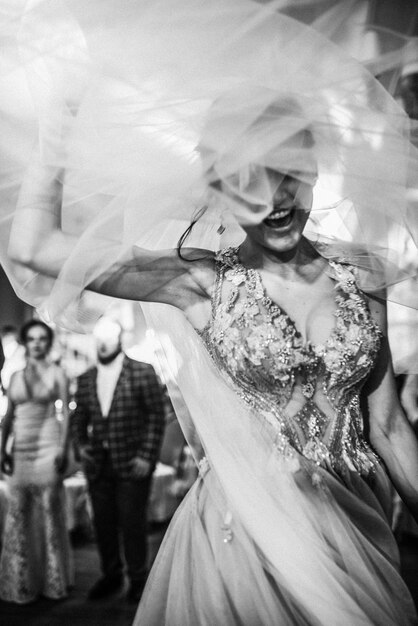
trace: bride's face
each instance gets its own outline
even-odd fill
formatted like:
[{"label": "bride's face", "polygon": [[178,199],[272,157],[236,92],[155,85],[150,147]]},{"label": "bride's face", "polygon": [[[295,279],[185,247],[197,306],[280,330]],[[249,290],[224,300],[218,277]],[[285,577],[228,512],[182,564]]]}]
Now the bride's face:
[{"label": "bride's face", "polygon": [[280,253],[289,251],[296,247],[300,241],[312,207],[313,191],[317,177],[317,167],[312,148],[313,142],[310,133],[304,132],[293,137],[284,147],[295,148],[292,161],[292,151],[289,152],[288,166],[285,172],[274,168],[275,155],[271,155],[269,166],[255,165],[251,164],[244,170],[225,178],[221,183],[222,191],[237,219],[251,241],[263,247]]},{"label": "bride's face", "polygon": [[272,195],[268,214],[260,223],[243,225],[243,228],[250,239],[266,248],[279,252],[285,252],[291,250],[297,246],[301,238],[312,207],[313,193],[313,184],[299,179],[300,172],[290,172],[285,175],[280,175],[276,173],[267,172],[268,177],[272,184]]},{"label": "bride's face", "polygon": [[242,192],[237,193],[230,181],[223,182],[223,191],[233,202],[235,215],[249,238],[255,243],[277,252],[284,252],[294,249],[299,243],[312,207],[313,195],[313,190],[316,180],[315,172],[311,175],[294,170],[283,174],[265,167],[261,172],[254,168],[248,184]]}]

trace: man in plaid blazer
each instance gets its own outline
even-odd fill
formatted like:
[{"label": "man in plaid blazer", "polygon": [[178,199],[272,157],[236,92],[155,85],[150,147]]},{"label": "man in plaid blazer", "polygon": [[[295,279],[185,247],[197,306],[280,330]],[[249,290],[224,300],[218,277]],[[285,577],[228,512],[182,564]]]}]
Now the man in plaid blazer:
[{"label": "man in plaid blazer", "polygon": [[91,589],[89,599],[99,599],[117,590],[123,584],[123,566],[119,538],[122,533],[125,559],[130,583],[128,598],[133,601],[139,600],[147,576],[146,557],[146,510],[152,473],[156,464],[164,428],[163,391],[152,365],[131,360],[121,351],[121,327],[114,321],[103,319],[97,325],[95,331],[98,365],[79,376],[76,397],[76,408],[72,416],[72,436],[87,478],[94,516],[94,522],[103,575]]}]

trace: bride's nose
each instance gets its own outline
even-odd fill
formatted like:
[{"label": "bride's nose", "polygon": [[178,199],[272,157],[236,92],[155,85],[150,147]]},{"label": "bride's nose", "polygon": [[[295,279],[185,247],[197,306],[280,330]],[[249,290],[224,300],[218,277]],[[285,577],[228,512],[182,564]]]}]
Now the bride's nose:
[{"label": "bride's nose", "polygon": [[273,193],[272,195],[274,203],[283,203],[287,201],[292,201],[294,197],[291,187],[286,179],[283,179],[280,183],[276,183],[276,187],[272,189]]}]

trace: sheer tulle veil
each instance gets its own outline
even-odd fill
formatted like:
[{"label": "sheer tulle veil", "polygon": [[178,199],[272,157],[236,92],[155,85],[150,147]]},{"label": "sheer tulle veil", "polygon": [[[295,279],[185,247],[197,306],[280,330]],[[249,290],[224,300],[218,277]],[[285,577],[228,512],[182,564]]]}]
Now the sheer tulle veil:
[{"label": "sheer tulle veil", "polygon": [[[42,0],[10,4],[3,29],[5,41],[1,78],[5,87],[2,105],[6,121],[1,146],[8,164],[2,183],[2,222],[5,240],[26,167],[37,150],[45,164],[65,170],[65,195],[63,201],[63,227],[79,236],[79,242],[57,281],[42,288],[42,278],[28,275],[13,282],[20,293],[42,308],[51,318],[74,324],[83,317],[78,298],[89,281],[133,244],[156,246],[165,224],[173,236],[166,238],[167,247],[173,247],[198,207],[209,205],[205,220],[217,226],[222,219],[227,227],[222,242],[236,241],[239,220],[254,219],[214,185],[239,171],[237,195],[242,198],[251,169],[270,168],[311,180],[313,163],[318,175],[314,205],[306,234],[327,253],[345,256],[363,271],[364,289],[385,288],[415,273],[417,221],[406,194],[414,183],[417,154],[409,139],[410,122],[401,109],[364,67],[329,39],[340,34],[342,5],[336,1],[332,11],[314,20],[313,28],[293,18],[315,2],[179,1],[174,12],[167,1],[91,2]],[[314,139],[310,159],[306,159],[306,147],[288,140],[308,127]],[[214,242],[202,240],[202,245],[208,249]],[[12,277],[14,268],[4,259]]]},{"label": "sheer tulle veil", "polygon": [[[208,206],[197,239],[206,250],[242,240],[239,223],[247,219],[262,219],[263,215],[252,216],[221,190],[221,180],[236,186],[237,197],[245,200],[248,184],[255,170],[260,180],[266,167],[308,180],[317,175],[313,210],[305,232],[324,256],[344,258],[357,267],[362,287],[369,291],[386,289],[388,298],[410,308],[418,308],[416,282],[418,220],[416,206],[409,198],[416,187],[417,152],[410,140],[410,122],[403,111],[365,67],[354,59],[342,25],[354,10],[353,3],[330,2],[325,12],[317,2],[277,2],[180,0],[173,11],[169,1],[106,0],[86,3],[79,0],[23,0],[3,5],[2,111],[4,119],[1,148],[6,165],[1,181],[2,261],[18,294],[42,310],[43,316],[82,330],[100,314],[107,301],[96,298],[97,311],[87,307],[83,291],[87,284],[133,246],[173,248],[198,209]],[[29,202],[21,184],[35,155],[46,165],[65,171],[62,225],[79,239],[56,281],[13,266],[7,256],[7,239],[16,204]],[[305,145],[290,140],[306,128],[314,138],[308,159]],[[399,60],[401,52],[380,57],[382,70]],[[225,229],[221,241],[214,235],[222,222]],[[412,352],[403,369],[412,368],[415,360]],[[372,66],[375,73],[380,69],[375,55]],[[409,280],[410,288],[392,287]]]},{"label": "sheer tulle veil", "polygon": [[[206,207],[186,244],[211,251],[243,241],[242,221],[264,218],[246,211],[242,199],[253,199],[251,182],[255,172],[258,180],[257,194],[270,193],[265,168],[315,182],[314,204],[305,233],[324,256],[346,260],[357,268],[360,284],[368,292],[384,289],[404,306],[418,307],[416,290],[397,297],[392,285],[416,278],[418,220],[407,194],[416,183],[418,153],[409,140],[410,123],[404,112],[362,64],[333,42],[342,29],[338,11],[312,22],[297,19],[299,9],[316,3],[254,2],[247,0],[42,0],[10,3],[4,14],[4,52],[1,77],[5,95],[0,105],[6,118],[0,148],[8,163],[1,184],[1,260],[19,296],[39,308],[43,316],[79,330],[87,328],[107,306],[107,299],[97,296],[94,310],[86,305],[84,288],[128,251],[173,249],[195,213]],[[413,612],[400,579],[389,598],[386,590],[397,551],[382,521],[384,512],[373,496],[359,500],[319,467],[320,490],[303,478],[296,463],[279,455],[272,442],[268,415],[255,415],[224,381],[181,311],[164,304],[143,304],[145,315],[160,341],[176,411],[198,462],[205,455],[212,470],[203,476],[219,513],[240,520],[234,540],[246,545],[244,566],[269,572],[285,592],[298,601],[306,624],[346,623],[347,614],[357,623],[410,624]],[[35,155],[47,166],[60,169],[63,173],[62,228],[78,237],[74,250],[66,257],[56,280],[15,266],[7,256],[7,243],[16,205],[30,202],[30,194],[23,193],[25,174]],[[265,599],[266,623],[275,623],[279,610]],[[388,492],[389,482],[383,472],[376,475],[376,491]],[[377,534],[384,539],[388,559],[371,547]],[[51,210],[40,198],[33,211]],[[335,2],[334,7],[346,14],[349,3]],[[294,616],[283,614],[281,624],[292,624]],[[233,193],[223,194],[222,180]],[[326,515],[328,535],[320,522]],[[180,602],[173,591],[169,602]],[[338,552],[345,567],[332,556]]]}]

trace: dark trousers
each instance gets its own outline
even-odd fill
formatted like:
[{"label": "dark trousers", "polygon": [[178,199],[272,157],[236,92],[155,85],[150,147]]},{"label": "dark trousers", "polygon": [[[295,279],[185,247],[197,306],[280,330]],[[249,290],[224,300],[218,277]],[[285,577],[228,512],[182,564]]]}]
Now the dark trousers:
[{"label": "dark trousers", "polygon": [[147,574],[147,507],[151,478],[150,476],[140,480],[129,480],[117,478],[111,467],[110,460],[107,458],[99,477],[89,483],[89,490],[93,509],[95,530],[103,575],[111,577],[121,575],[123,570],[123,563],[121,551],[121,543],[123,543],[124,556],[127,565],[128,575],[133,585],[141,585],[145,582]]}]

